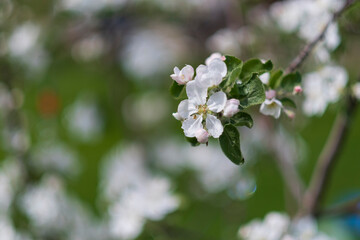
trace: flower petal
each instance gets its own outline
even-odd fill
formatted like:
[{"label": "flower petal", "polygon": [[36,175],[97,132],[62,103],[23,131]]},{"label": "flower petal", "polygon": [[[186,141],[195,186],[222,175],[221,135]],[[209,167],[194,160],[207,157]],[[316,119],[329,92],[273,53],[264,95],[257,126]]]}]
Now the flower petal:
[{"label": "flower petal", "polygon": [[260,108],[260,111],[262,114],[272,116],[277,119],[278,118],[280,117],[282,107],[282,103],[278,100],[274,99],[268,100],[270,99],[266,99],[262,104]]},{"label": "flower petal", "polygon": [[195,137],[199,130],[203,129],[202,122],[203,119],[201,115],[194,115],[196,116],[196,120],[195,118],[189,118],[184,121],[182,125],[182,129],[184,130],[185,136],[190,137]]},{"label": "flower petal", "polygon": [[209,71],[205,73],[198,79],[200,86],[208,88],[209,87],[211,87],[219,85],[222,81],[223,79],[220,73],[215,71]]},{"label": "flower petal", "polygon": [[227,73],[227,69],[226,65],[222,60],[218,59],[213,59],[215,60],[212,60],[208,66],[209,71],[219,72],[223,78],[224,77],[225,77]]},{"label": "flower petal", "polygon": [[204,73],[206,73],[208,71],[208,67],[204,65],[199,65],[196,70],[196,79],[200,79]]},{"label": "flower petal", "polygon": [[190,101],[191,101],[197,105],[202,105],[206,103],[207,92],[207,88],[200,86],[197,81],[190,81],[186,86],[186,92]]},{"label": "flower petal", "polygon": [[209,109],[210,110],[217,113],[222,111],[224,108],[226,104],[227,98],[225,93],[221,91],[219,91],[210,96],[209,101],[208,99],[207,105]]},{"label": "flower petal", "polygon": [[181,101],[178,107],[178,112],[181,118],[183,119],[187,119],[192,114],[196,113],[197,111],[197,109],[195,105],[191,102],[188,101],[190,100],[184,100],[182,101]]},{"label": "flower petal", "polygon": [[186,65],[181,71],[187,81],[191,81],[194,75],[194,70],[192,66],[188,65]]},{"label": "flower petal", "polygon": [[215,138],[219,138],[223,132],[223,126],[220,120],[216,117],[210,114],[208,114],[206,120],[206,127],[210,135],[214,137]]}]

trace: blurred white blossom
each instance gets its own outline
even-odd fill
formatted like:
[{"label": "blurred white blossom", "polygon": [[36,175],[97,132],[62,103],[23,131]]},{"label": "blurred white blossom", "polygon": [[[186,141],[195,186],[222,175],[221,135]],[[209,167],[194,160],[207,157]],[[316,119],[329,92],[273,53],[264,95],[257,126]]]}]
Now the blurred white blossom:
[{"label": "blurred white blossom", "polygon": [[48,55],[47,53],[41,44],[40,38],[41,30],[41,26],[36,24],[32,22],[26,22],[16,28],[11,35],[8,40],[8,48],[10,56],[12,57],[22,64],[26,66],[31,70],[35,71],[35,72],[43,70],[48,64]]},{"label": "blurred white blossom", "polygon": [[98,58],[103,54],[106,49],[105,43],[103,38],[98,34],[94,34],[85,37],[77,42],[76,42],[72,48],[72,53],[75,59],[86,62],[94,60]]},{"label": "blurred white blossom", "polygon": [[292,221],[290,219],[286,214],[274,212],[270,212],[272,213],[267,214],[263,221],[259,220],[254,220],[239,229],[238,235],[244,240],[321,240],[334,240],[334,239],[319,231],[315,220],[307,217]]},{"label": "blurred white blossom", "polygon": [[353,85],[352,90],[355,97],[359,100],[360,100],[360,83],[357,83]]},{"label": "blurred white blossom", "polygon": [[332,65],[327,65],[317,71],[309,73],[304,76],[303,85],[303,91],[305,98],[303,105],[303,109],[306,115],[322,115],[324,112],[328,104],[337,102],[343,92],[348,80],[348,76],[346,70],[340,66]]},{"label": "blurred white blossom", "polygon": [[99,140],[102,135],[104,124],[99,110],[94,99],[83,96],[78,98],[75,102],[66,109],[64,121],[68,129],[69,134],[74,138],[83,142],[93,142]]}]

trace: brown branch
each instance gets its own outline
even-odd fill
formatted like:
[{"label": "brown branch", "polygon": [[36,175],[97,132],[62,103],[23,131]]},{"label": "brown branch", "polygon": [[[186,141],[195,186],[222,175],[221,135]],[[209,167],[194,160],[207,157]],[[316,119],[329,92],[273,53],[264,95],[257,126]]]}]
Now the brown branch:
[{"label": "brown branch", "polygon": [[318,160],[311,180],[310,185],[304,196],[303,204],[303,208],[300,213],[300,215],[314,215],[327,187],[328,182],[339,155],[349,131],[353,116],[357,105],[357,101],[349,93],[346,98],[346,107],[344,112],[340,112],[338,115],[326,144],[323,149],[321,154]]},{"label": "brown branch", "polygon": [[327,30],[331,24],[337,20],[342,14],[342,13],[355,3],[358,0],[347,0],[343,7],[333,14],[331,18],[327,24],[325,25],[323,29],[314,40],[305,45],[304,47],[295,59],[294,58],[288,67],[285,71],[285,74],[291,73],[300,67],[311,52],[318,43],[323,40]]}]

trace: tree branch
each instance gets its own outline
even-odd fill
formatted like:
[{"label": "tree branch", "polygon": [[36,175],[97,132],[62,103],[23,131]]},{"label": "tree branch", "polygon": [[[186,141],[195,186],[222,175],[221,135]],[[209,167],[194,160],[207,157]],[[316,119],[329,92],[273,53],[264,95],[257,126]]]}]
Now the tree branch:
[{"label": "tree branch", "polygon": [[304,47],[295,59],[294,58],[288,67],[285,71],[285,74],[291,73],[301,66],[305,60],[309,55],[316,45],[321,41],[322,41],[325,35],[327,30],[331,24],[337,20],[342,14],[342,13],[355,3],[358,0],[347,0],[343,7],[333,14],[331,18],[327,24],[325,25],[323,29],[314,40],[305,45]]},{"label": "tree branch", "polygon": [[355,100],[349,93],[346,97],[346,105],[345,112],[340,112],[338,115],[326,144],[323,149],[321,154],[319,158],[311,180],[310,185],[304,196],[303,204],[303,208],[300,213],[300,215],[314,215],[317,208],[325,191],[330,177],[338,156],[341,150],[349,131],[348,131],[352,121],[351,121],[355,111],[357,104],[356,98]]}]

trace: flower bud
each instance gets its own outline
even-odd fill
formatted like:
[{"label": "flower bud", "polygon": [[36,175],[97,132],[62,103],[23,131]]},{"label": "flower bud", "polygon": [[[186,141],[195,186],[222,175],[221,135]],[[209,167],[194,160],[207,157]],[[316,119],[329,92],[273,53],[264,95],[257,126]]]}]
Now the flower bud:
[{"label": "flower bud", "polygon": [[291,110],[285,109],[284,110],[284,111],[288,118],[292,119],[291,120],[295,118],[295,112]]},{"label": "flower bud", "polygon": [[238,99],[228,99],[224,108],[224,111],[223,116],[228,117],[232,117],[234,115],[239,112],[239,108],[240,102]]},{"label": "flower bud", "polygon": [[269,99],[270,100],[276,97],[276,91],[274,90],[269,90],[265,92],[266,96],[266,99]]},{"label": "flower bud", "polygon": [[303,90],[301,86],[297,85],[299,86],[295,86],[293,90],[293,94],[296,95],[297,94],[301,94]]},{"label": "flower bud", "polygon": [[208,139],[210,135],[205,129],[199,129],[196,134],[196,138],[198,142],[203,144],[208,142]]}]

